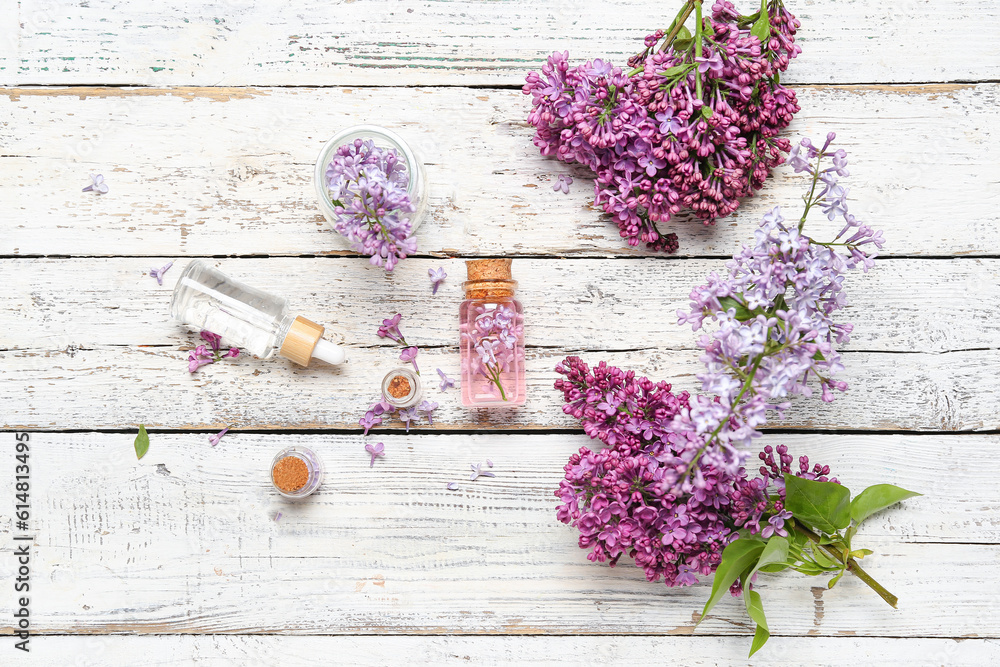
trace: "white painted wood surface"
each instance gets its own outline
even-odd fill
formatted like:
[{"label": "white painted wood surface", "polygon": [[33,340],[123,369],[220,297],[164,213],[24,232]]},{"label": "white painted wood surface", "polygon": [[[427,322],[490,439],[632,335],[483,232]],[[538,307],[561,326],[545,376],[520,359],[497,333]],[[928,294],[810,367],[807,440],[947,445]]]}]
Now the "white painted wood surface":
[{"label": "white painted wood surface", "polygon": [[[427,167],[431,217],[416,233],[421,254],[604,256],[650,254],[627,246],[612,223],[592,208],[593,176],[585,169],[539,156],[525,119],[530,103],[519,91],[469,88],[191,89],[46,88],[6,90],[12,122],[0,129],[8,187],[0,189],[0,210],[15,212],[15,222],[0,239],[0,255],[203,255],[230,254],[305,255],[343,253],[343,246],[318,211],[312,183],[313,166],[320,148],[337,130],[373,118],[402,134],[416,147]],[[790,135],[818,138],[836,130],[851,162],[852,210],[863,220],[885,231],[890,256],[992,255],[1000,245],[1000,129],[1000,84],[972,85],[825,87],[799,88],[802,107]],[[764,212],[779,204],[792,214],[800,210],[804,179],[785,167],[734,216],[707,228],[698,221],[677,220],[662,226],[680,233],[680,255],[727,257],[749,237]],[[80,193],[89,172],[103,173],[112,192],[102,197]],[[550,189],[561,172],[575,176],[569,196]]]},{"label": "white painted wood surface", "polygon": [[[681,253],[668,258],[625,246],[613,225],[590,206],[592,185],[586,171],[537,156],[525,118],[528,101],[515,87],[555,49],[621,62],[672,8],[635,2],[313,2],[201,1],[162,6],[135,0],[21,0],[0,15],[0,202],[0,452],[10,457],[16,428],[33,434],[33,649],[17,665],[197,664],[384,664],[400,660],[434,664],[627,664],[654,659],[682,664],[744,664],[751,627],[731,600],[694,630],[706,587],[668,591],[625,562],[613,569],[587,562],[573,530],[555,521],[553,492],[568,454],[590,442],[561,411],[552,368],[566,353],[611,362],[695,391],[696,335],[674,323],[688,292],[750,236],[759,216],[775,204],[795,212],[802,181],[782,168],[757,198],[712,229],[677,219]],[[992,610],[1000,590],[998,297],[1000,232],[1000,8],[988,0],[925,1],[793,0],[804,53],[787,74],[804,107],[788,131],[791,138],[836,132],[851,158],[852,210],[887,235],[886,257],[867,275],[851,275],[844,318],[857,326],[844,355],[849,392],[830,405],[800,400],[764,439],[830,464],[852,489],[887,480],[926,494],[868,522],[861,536],[876,552],[867,567],[902,600],[895,612],[848,576],[833,592],[797,575],[771,576],[761,589],[775,636],[753,664],[991,664],[999,661],[1000,624]],[[433,427],[388,423],[364,440],[356,423],[399,351],[373,334],[382,316],[400,311],[425,373],[439,366],[457,376],[456,316],[465,257],[512,255],[528,317],[529,403],[508,413],[464,410],[456,392],[428,392],[440,405]],[[347,124],[373,120],[399,130],[420,152],[430,181],[431,213],[418,235],[420,251],[387,278],[345,249],[317,212],[311,189],[311,168],[322,142]],[[293,306],[346,338],[353,362],[342,369],[297,369],[285,361],[227,360],[189,376],[184,361],[194,338],[166,316],[170,290],[185,261],[206,256],[231,274],[289,297]],[[317,448],[331,472],[320,494],[301,506],[278,503],[266,484],[266,464],[280,447],[295,443]],[[151,452],[137,464],[130,444],[139,421],[153,428]],[[0,501],[0,551],[12,549],[11,499]],[[101,197],[80,193],[89,172],[104,173],[112,192]],[[490,457],[499,477],[468,482],[467,465]],[[0,595],[0,634],[9,634],[14,594]],[[450,278],[432,298],[426,271],[444,265]],[[388,455],[369,469],[365,442],[385,442]],[[162,288],[145,272],[175,259]],[[575,176],[569,196],[550,190],[562,172]],[[207,434],[225,424],[236,429],[212,449]],[[0,489],[11,489],[12,464],[0,466]],[[0,582],[14,575],[10,557],[0,559]],[[16,655],[3,640],[0,665]]]}]

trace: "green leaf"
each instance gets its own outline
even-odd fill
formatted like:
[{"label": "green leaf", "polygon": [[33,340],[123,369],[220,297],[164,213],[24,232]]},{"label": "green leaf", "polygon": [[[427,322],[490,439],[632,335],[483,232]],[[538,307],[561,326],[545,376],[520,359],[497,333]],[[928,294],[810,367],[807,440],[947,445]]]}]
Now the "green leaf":
[{"label": "green leaf", "polygon": [[889,484],[878,484],[867,488],[858,495],[851,503],[851,516],[858,525],[871,515],[894,504],[911,497],[923,495]]},{"label": "green leaf", "polygon": [[840,572],[831,579],[828,584],[828,589],[832,589],[841,578],[846,570],[846,568],[839,571]]},{"label": "green leaf", "polygon": [[746,601],[746,606],[748,613],[757,625],[751,648],[748,657],[752,656],[756,652],[764,645],[770,636],[764,612],[762,607],[761,598],[757,591],[750,591],[745,595]]},{"label": "green leaf", "polygon": [[[735,298],[726,296],[719,298],[720,305],[723,311],[727,311],[734,308],[736,312],[735,318],[739,321],[745,321],[750,319],[753,317],[753,313],[742,303]],[[707,107],[703,107],[703,111],[709,108]]]},{"label": "green leaf", "polygon": [[857,524],[853,524],[848,527],[844,534],[844,540],[848,548],[850,549],[852,540],[857,531]]},{"label": "green leaf", "polygon": [[689,40],[692,38],[692,34],[686,26],[682,26],[678,32],[675,40]]},{"label": "green leaf", "polygon": [[770,20],[767,12],[763,11],[752,27],[751,31],[751,35],[758,37],[762,44],[766,43],[770,36]]},{"label": "green leaf", "polygon": [[782,571],[790,567],[790,564],[786,562],[782,563],[777,563],[759,567],[759,572],[770,573],[774,573]]},{"label": "green leaf", "polygon": [[144,426],[142,423],[139,427],[139,432],[134,442],[134,446],[137,457],[137,459],[141,459],[147,452],[149,448],[149,438]]},{"label": "green leaf", "polygon": [[814,559],[820,567],[835,568],[839,568],[843,564],[832,559],[825,550],[818,546],[814,546],[811,551]]},{"label": "green leaf", "polygon": [[750,580],[755,573],[763,567],[773,565],[784,563],[788,558],[789,546],[789,539],[779,536],[773,536],[767,541],[763,550],[756,564],[744,580],[744,593],[749,593]]},{"label": "green leaf", "polygon": [[786,496],[785,509],[791,512],[796,519],[825,533],[831,534],[850,525],[851,515],[850,492],[845,486],[832,482],[822,482],[805,479],[792,475],[785,475]]},{"label": "green leaf", "polygon": [[691,65],[678,65],[669,68],[662,72],[662,75],[668,78],[670,78],[681,75],[690,69]]},{"label": "green leaf", "polygon": [[713,115],[713,112],[710,106],[703,106],[701,110],[702,116],[706,119],[711,119]]},{"label": "green leaf", "polygon": [[700,622],[729,589],[741,573],[756,562],[765,547],[764,541],[754,539],[738,539],[726,547],[723,552],[721,561],[717,567],[710,596],[702,612]]},{"label": "green leaf", "polygon": [[857,559],[862,559],[867,556],[873,554],[873,551],[869,549],[858,549],[850,552],[849,557]]},{"label": "green leaf", "polygon": [[689,50],[693,44],[693,39],[689,38],[684,39],[680,38],[676,38],[672,46],[675,52],[683,52]]}]

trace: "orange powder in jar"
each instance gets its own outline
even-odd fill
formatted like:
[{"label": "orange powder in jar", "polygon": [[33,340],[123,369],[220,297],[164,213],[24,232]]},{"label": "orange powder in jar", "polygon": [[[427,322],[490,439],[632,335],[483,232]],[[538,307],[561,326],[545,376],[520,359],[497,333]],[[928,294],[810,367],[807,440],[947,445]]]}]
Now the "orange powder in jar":
[{"label": "orange powder in jar", "polygon": [[286,493],[294,493],[305,486],[309,478],[309,471],[305,462],[296,456],[285,456],[276,463],[272,470],[272,477],[275,484],[280,490]]},{"label": "orange powder in jar", "polygon": [[406,397],[411,392],[411,386],[409,380],[401,375],[397,375],[390,380],[387,389],[388,393],[393,397],[399,399]]}]

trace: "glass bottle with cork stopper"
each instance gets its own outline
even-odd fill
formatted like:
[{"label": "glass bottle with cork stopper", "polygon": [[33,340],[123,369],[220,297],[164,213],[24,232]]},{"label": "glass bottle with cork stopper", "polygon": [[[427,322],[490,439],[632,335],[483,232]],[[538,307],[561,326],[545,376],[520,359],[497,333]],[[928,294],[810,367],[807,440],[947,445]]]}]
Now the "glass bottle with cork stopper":
[{"label": "glass bottle with cork stopper", "polygon": [[467,280],[464,284],[466,298],[460,308],[461,366],[461,389],[463,406],[471,407],[507,407],[523,405],[526,399],[525,360],[522,305],[514,298],[517,282],[512,279],[510,259],[467,260]]}]

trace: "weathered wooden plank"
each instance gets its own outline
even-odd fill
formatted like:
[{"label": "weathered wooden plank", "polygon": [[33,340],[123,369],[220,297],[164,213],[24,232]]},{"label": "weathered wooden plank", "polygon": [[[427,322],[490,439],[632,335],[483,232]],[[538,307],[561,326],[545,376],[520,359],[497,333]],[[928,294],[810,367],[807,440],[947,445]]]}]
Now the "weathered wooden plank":
[{"label": "weathered wooden plank", "polygon": [[[359,437],[231,435],[213,449],[202,435],[152,434],[150,452],[136,463],[129,434],[33,434],[32,438],[33,626],[38,632],[241,633],[249,631],[297,634],[404,633],[604,633],[689,634],[708,588],[670,589],[646,582],[639,568],[595,566],[576,545],[575,531],[555,521],[553,491],[568,453],[588,440],[585,436],[470,435],[385,437],[387,456],[371,468]],[[997,447],[997,436],[921,437],[780,436],[797,451],[829,463],[857,489],[874,481],[892,481],[928,494],[875,517],[856,538],[879,554],[865,559],[869,572],[901,597],[897,612],[849,576],[831,592],[795,574],[770,578],[760,586],[768,611],[772,626],[778,634],[835,636],[850,631],[862,636],[996,637],[1000,632],[995,615],[985,613],[1000,590],[997,578],[982,574],[993,569],[1000,554],[995,516],[997,463],[991,459],[968,466],[977,454]],[[319,494],[296,506],[278,501],[265,476],[273,454],[290,443],[311,446],[324,458],[329,475]],[[727,601],[700,628],[706,634],[747,634],[739,602]],[[467,480],[468,461],[494,460],[496,479]],[[10,618],[11,595],[0,602],[0,617]],[[0,561],[0,576],[10,577],[14,563]],[[11,547],[9,528],[3,527],[3,549]],[[940,539],[989,544],[941,544]],[[450,481],[459,481],[459,491],[445,490]]]},{"label": "weathered wooden plank", "polygon": [[[317,212],[312,187],[312,166],[323,141],[345,125],[374,120],[398,130],[418,148],[427,167],[431,215],[417,235],[421,253],[476,255],[641,255],[649,252],[627,247],[614,225],[589,206],[593,186],[585,170],[538,156],[524,120],[529,102],[517,91],[458,88],[326,89],[8,89],[10,122],[0,127],[5,157],[0,157],[0,206],[9,220],[0,242],[0,255],[129,255],[336,254],[347,248]],[[790,136],[822,136],[834,129],[851,156],[853,211],[886,233],[889,255],[995,254],[1000,244],[1000,164],[994,159],[1000,148],[1000,85],[973,86],[800,88],[803,110],[792,125]],[[728,256],[751,235],[762,213],[777,204],[796,212],[805,182],[786,167],[736,215],[709,229],[694,221],[675,221],[683,255]],[[80,192],[90,172],[103,173],[112,191],[103,197]],[[569,171],[577,178],[568,196],[551,190],[556,175]],[[820,214],[810,227],[818,236],[835,234]]]},{"label": "weathered wooden plank", "polygon": [[[162,6],[136,1],[65,6],[45,0],[23,0],[10,12],[20,19],[20,30],[10,29],[0,76],[2,84],[272,85],[330,85],[518,84],[554,50],[569,49],[574,59],[604,58],[620,64],[642,47],[643,36],[668,24],[681,3],[612,2],[442,2],[402,5],[387,0],[359,3],[327,3],[309,0],[281,3],[218,0]],[[991,0],[964,0],[940,6],[920,1],[873,5],[860,0],[787,3],[803,22],[800,39],[804,52],[788,71],[788,80],[797,82],[898,82],[957,81],[1000,78],[1000,46],[990,36],[1000,30],[1000,12]],[[757,6],[745,0],[735,4],[748,13]]]},{"label": "weathered wooden plank", "polygon": [[[131,667],[139,662],[148,666],[236,664],[259,666],[308,663],[333,655],[344,664],[378,667],[398,661],[400,655],[406,655],[408,664],[461,665],[577,665],[599,661],[607,666],[647,662],[651,656],[668,656],[671,662],[695,666],[746,666],[747,638],[691,636],[679,637],[621,636],[536,637],[425,637],[405,636],[383,637],[249,635],[175,636],[45,636],[32,640],[30,664],[55,664],[76,653],[98,661],[105,667]],[[885,665],[890,655],[893,662],[911,665],[985,665],[1000,662],[1000,650],[995,640],[975,639],[879,638],[857,637],[772,637],[764,650],[754,656],[753,665],[839,667],[845,664]]]},{"label": "weathered wooden plank", "polygon": [[[268,361],[249,359],[226,360],[189,375],[185,353],[171,348],[142,346],[36,351],[9,351],[0,353],[4,382],[0,383],[0,429],[115,429],[140,423],[159,428],[186,429],[221,427],[291,429],[302,428],[357,429],[358,419],[377,397],[382,376],[399,365],[396,349],[351,347],[348,353],[350,363],[334,368],[317,363],[305,370],[281,358]],[[990,430],[1000,428],[994,397],[1000,392],[1000,350],[974,350],[939,354],[847,353],[843,359],[847,369],[841,376],[851,387],[831,404],[808,398],[795,401],[785,420],[771,422],[774,427],[850,430]],[[458,378],[459,362],[457,348],[423,348],[418,359],[430,385],[426,397],[441,404],[434,416],[434,428],[461,429],[577,427],[561,410],[561,396],[551,388],[557,376],[553,368],[566,354],[581,354],[591,364],[602,360],[653,378],[670,380],[677,390],[697,391],[698,351],[649,349],[629,352],[583,352],[570,348],[534,348],[526,356],[528,403],[515,411],[462,409],[457,391],[438,392],[436,367]]]},{"label": "weathered wooden plank", "polygon": [[[527,345],[534,347],[573,347],[596,350],[622,350],[655,346],[661,349],[694,349],[701,334],[677,325],[676,310],[687,308],[690,289],[704,283],[709,272],[724,270],[724,259],[665,261],[649,258],[628,259],[516,259],[513,265],[519,297],[527,311]],[[48,350],[109,345],[162,345],[185,349],[195,340],[187,329],[169,318],[170,293],[188,260],[178,259],[160,286],[147,274],[151,266],[162,267],[170,258],[0,259],[0,284],[6,287],[6,309],[0,312],[0,349]],[[422,346],[453,346],[457,344],[457,316],[466,270],[463,260],[412,258],[402,263],[390,277],[361,258],[324,257],[208,260],[235,278],[289,298],[293,309],[338,331],[352,344],[364,346],[388,343],[374,335],[383,318],[400,311],[405,317],[403,328],[410,342]],[[1000,335],[994,304],[1000,301],[1000,260],[968,258],[951,260],[885,259],[867,274],[857,272],[847,277],[850,304],[839,320],[856,324],[851,343],[843,349],[896,352],[941,352],[993,347]],[[433,296],[427,270],[443,266],[450,277]]]}]

